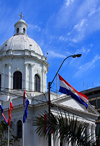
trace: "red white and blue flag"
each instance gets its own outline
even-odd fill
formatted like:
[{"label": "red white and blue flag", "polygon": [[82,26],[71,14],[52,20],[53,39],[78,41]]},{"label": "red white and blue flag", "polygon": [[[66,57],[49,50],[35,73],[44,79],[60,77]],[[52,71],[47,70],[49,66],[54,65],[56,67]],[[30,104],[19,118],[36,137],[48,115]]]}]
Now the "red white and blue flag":
[{"label": "red white and blue flag", "polygon": [[8,108],[9,116],[8,121],[8,125],[11,126],[11,111],[13,110],[13,106],[11,98],[9,98],[9,110]]},{"label": "red white and blue flag", "polygon": [[6,123],[7,124],[8,124],[8,120],[6,118],[4,114],[2,105],[0,105],[1,113],[3,118]]},{"label": "red white and blue flag", "polygon": [[27,98],[26,92],[24,90],[23,99],[23,122],[24,124],[27,118],[28,112],[28,110],[27,109],[29,104],[29,100]]},{"label": "red white and blue flag", "polygon": [[65,80],[59,75],[60,85],[60,87],[59,92],[69,95],[74,99],[81,104],[83,104],[87,109],[88,105],[88,97],[82,93],[77,91],[75,88],[74,88]]}]

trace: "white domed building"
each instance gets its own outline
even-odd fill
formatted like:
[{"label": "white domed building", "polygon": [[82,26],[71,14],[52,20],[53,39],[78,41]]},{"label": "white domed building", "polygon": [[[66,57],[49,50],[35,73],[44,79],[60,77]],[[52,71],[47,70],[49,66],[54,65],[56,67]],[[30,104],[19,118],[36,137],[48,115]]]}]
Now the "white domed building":
[{"label": "white domed building", "polygon": [[[48,105],[47,82],[47,74],[49,65],[47,62],[47,60],[38,44],[32,39],[28,37],[26,33],[28,25],[27,24],[24,20],[20,19],[16,24],[15,22],[15,34],[9,39],[4,42],[0,48],[0,100],[1,104],[3,107],[6,118],[8,118],[8,109],[9,97],[11,97],[13,105],[13,109],[11,113],[12,116],[11,119],[13,125],[14,131],[14,135],[19,137],[19,142],[14,143],[14,146],[22,146],[23,144],[23,129],[24,131],[24,146],[44,146],[48,145],[48,140],[40,137],[36,134],[35,129],[33,125],[33,121],[35,117],[36,116],[43,110],[48,110]],[[88,132],[91,132],[93,135],[92,139],[93,138],[95,141],[95,120],[99,115],[97,111],[90,105],[89,105],[87,110],[83,105],[81,105],[75,101],[69,96],[63,95],[58,95],[58,101],[60,109],[65,109],[66,113],[70,112],[72,116],[72,114],[76,115],[76,117],[78,117],[79,122],[83,121],[89,124]],[[29,98],[28,116],[23,128],[23,95],[24,89],[26,92],[28,100]],[[57,99],[56,94],[52,93],[51,94],[51,101],[54,105],[51,109],[53,113],[57,113]],[[52,138],[52,146],[60,146],[60,142]],[[2,116],[0,114],[0,120],[3,120]]]},{"label": "white domed building", "polygon": [[30,93],[34,91],[45,92],[46,92],[47,88],[46,81],[46,76],[48,69],[48,64],[46,60],[46,58],[43,54],[41,49],[35,41],[27,36],[26,32],[28,24],[23,20],[21,18],[15,25],[16,32],[13,37],[12,37],[3,43],[3,44],[0,48],[0,61],[1,67],[0,65],[1,70],[0,71],[3,73],[1,83],[1,90],[8,89],[8,90],[17,89],[21,89],[29,91]]}]

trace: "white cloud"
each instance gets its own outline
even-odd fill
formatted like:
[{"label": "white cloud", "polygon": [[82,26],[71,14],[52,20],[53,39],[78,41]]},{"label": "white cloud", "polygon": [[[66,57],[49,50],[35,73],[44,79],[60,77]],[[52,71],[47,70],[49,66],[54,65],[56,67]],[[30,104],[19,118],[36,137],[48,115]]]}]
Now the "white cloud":
[{"label": "white cloud", "polygon": [[61,41],[65,41],[65,42],[69,39],[63,36],[60,36],[59,39]]},{"label": "white cloud", "polygon": [[78,51],[74,52],[77,54],[78,53],[85,54],[85,55],[89,53],[90,51],[90,49],[86,48],[84,46],[81,48],[76,50]]},{"label": "white cloud", "polygon": [[75,1],[73,0],[66,0],[66,3],[65,4],[67,7]]},{"label": "white cloud", "polygon": [[88,16],[92,16],[96,11],[94,7],[89,14],[88,15]]},{"label": "white cloud", "polygon": [[95,67],[96,60],[97,62],[100,58],[100,56],[96,55],[91,62],[87,62],[86,64],[80,66],[78,72],[74,75],[75,77],[78,76],[82,75],[89,70]]},{"label": "white cloud", "polygon": [[[86,56],[90,51],[90,49],[86,48],[84,46],[81,48],[76,50],[75,54],[82,54],[82,57],[80,59]],[[74,64],[74,59],[72,59],[70,63],[70,64]],[[77,65],[81,63],[79,62],[77,62]],[[75,65],[76,65],[76,64],[75,63]]]},{"label": "white cloud", "polygon": [[[100,8],[99,6],[100,2],[97,0],[98,1],[93,0],[91,1],[85,0],[81,2],[76,0],[65,0],[61,7],[56,15],[56,19],[55,20],[53,16],[55,29],[59,29],[57,32],[60,30],[62,30],[62,32],[65,31],[65,36],[63,35],[62,34],[59,40],[65,41],[69,41],[72,42],[77,43],[81,41],[86,37],[95,31],[98,31],[96,30],[100,29],[100,18],[99,14]],[[66,37],[66,33],[67,35],[67,40]]]},{"label": "white cloud", "polygon": [[78,22],[78,23],[75,24],[71,32],[72,40],[73,42],[73,39],[77,39],[77,43],[78,42],[82,40],[89,35],[91,35],[91,33],[96,32],[94,31],[100,30],[100,14],[99,16],[100,12],[100,7],[98,7],[98,1],[93,1],[95,0],[87,2],[87,0],[85,0],[83,4],[81,5],[79,10],[77,11],[77,15],[74,17],[77,18]]},{"label": "white cloud", "polygon": [[82,19],[80,23],[74,26],[74,29],[77,29],[77,31],[84,30],[82,29],[86,23],[87,20],[86,19]]},{"label": "white cloud", "polygon": [[52,57],[55,58],[53,57],[60,58],[65,58],[66,56],[55,52],[53,51],[48,51],[48,57]]},{"label": "white cloud", "polygon": [[100,7],[97,8],[97,9],[94,7],[93,7],[88,15],[90,17],[94,15],[95,14],[100,12]]},{"label": "white cloud", "polygon": [[77,39],[70,39],[72,42],[77,43]]},{"label": "white cloud", "polygon": [[90,44],[90,47],[94,46],[92,45],[94,44]]},{"label": "white cloud", "polygon": [[40,27],[36,25],[28,24],[28,27],[35,30],[39,32],[40,30],[41,32],[41,28]]}]

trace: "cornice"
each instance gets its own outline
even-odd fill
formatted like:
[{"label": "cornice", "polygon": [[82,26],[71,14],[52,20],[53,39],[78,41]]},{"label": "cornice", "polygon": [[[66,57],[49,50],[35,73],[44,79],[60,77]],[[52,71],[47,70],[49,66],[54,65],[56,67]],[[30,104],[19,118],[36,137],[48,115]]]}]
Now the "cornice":
[{"label": "cornice", "polygon": [[44,64],[48,67],[49,67],[49,65],[44,56],[41,56],[41,58],[36,57],[38,56],[27,54],[28,55],[24,54],[19,55],[17,54],[10,54],[8,55],[0,55],[0,60],[2,61],[8,58],[8,59],[19,58],[27,59],[28,57],[28,59],[31,58],[36,61],[40,62]]},{"label": "cornice", "polygon": [[[94,118],[94,121],[98,116],[99,118],[99,115],[85,111],[79,110],[78,109],[67,106],[66,106],[59,104],[58,108],[60,108],[68,112],[72,113],[81,117],[93,118],[92,119]],[[52,104],[52,105],[57,107],[57,104]]]}]

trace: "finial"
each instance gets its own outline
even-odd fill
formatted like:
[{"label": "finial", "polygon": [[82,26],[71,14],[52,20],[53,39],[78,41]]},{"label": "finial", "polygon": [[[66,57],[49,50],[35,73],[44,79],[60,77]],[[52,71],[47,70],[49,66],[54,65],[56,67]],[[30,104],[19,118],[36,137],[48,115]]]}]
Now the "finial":
[{"label": "finial", "polygon": [[22,15],[22,11],[20,15],[19,13],[19,15],[21,19],[25,17]]}]

